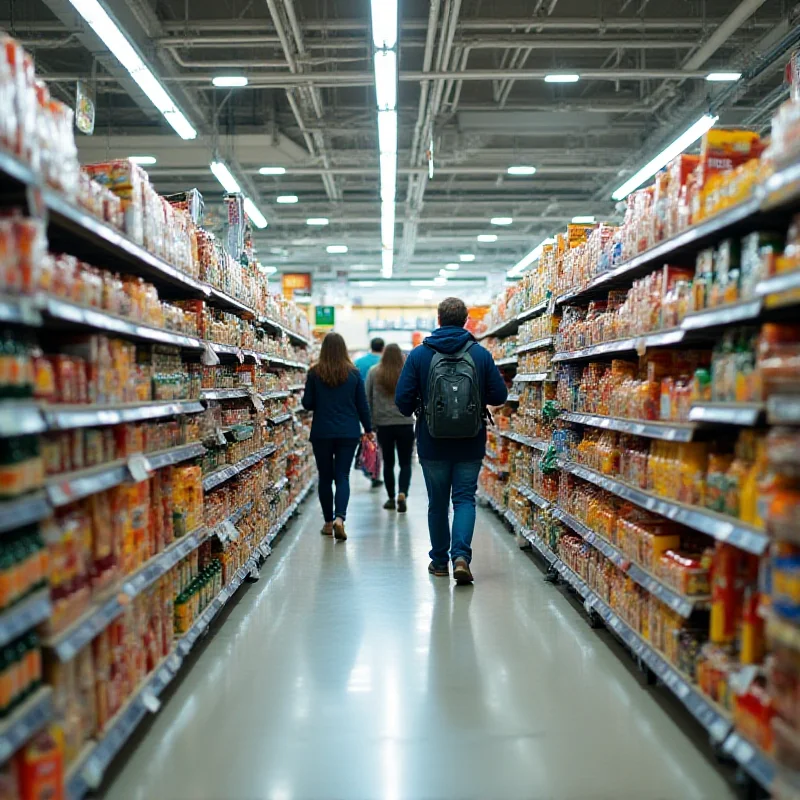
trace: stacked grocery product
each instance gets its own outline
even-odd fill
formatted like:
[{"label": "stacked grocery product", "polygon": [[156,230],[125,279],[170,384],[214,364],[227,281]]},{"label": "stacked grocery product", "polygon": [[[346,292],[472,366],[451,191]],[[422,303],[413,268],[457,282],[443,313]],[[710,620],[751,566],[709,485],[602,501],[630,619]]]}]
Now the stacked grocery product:
[{"label": "stacked grocery product", "polygon": [[[53,212],[46,221],[35,216],[42,209],[9,207],[0,221],[0,455],[0,747],[0,797],[14,799],[81,797],[94,787],[123,743],[175,674],[197,638],[246,577],[253,574],[313,481],[307,423],[294,416],[309,360],[307,314],[271,289],[253,251],[250,232],[236,196],[227,198],[229,231],[223,238],[203,229],[203,199],[196,190],[160,198],[142,168],[124,159],[80,168],[72,132],[72,113],[36,82],[31,58],[12,40],[4,37],[0,65],[0,166],[6,186],[16,181],[42,191],[43,204]],[[18,202],[24,192],[13,191],[6,203]]]},{"label": "stacked grocery product", "polygon": [[[498,354],[516,348],[519,360],[508,405],[499,413],[480,486],[487,499],[546,560],[550,574],[579,593],[592,616],[603,621],[674,694],[753,782],[792,798],[800,785],[800,720],[794,700],[800,681],[799,544],[800,460],[800,328],[792,318],[800,298],[800,215],[796,180],[798,99],[794,98],[777,115],[772,143],[765,149],[757,134],[741,130],[712,130],[702,139],[700,156],[679,156],[656,178],[655,185],[629,195],[623,225],[570,226],[549,245],[519,284],[499,297],[485,330]],[[528,346],[539,360],[523,362]],[[554,337],[553,351],[538,344]]]}]

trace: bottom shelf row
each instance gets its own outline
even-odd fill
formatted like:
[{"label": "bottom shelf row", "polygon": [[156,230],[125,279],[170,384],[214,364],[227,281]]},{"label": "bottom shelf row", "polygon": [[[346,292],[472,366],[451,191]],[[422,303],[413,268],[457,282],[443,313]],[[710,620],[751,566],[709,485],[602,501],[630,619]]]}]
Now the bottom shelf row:
[{"label": "bottom shelf row", "polygon": [[[19,750],[0,770],[0,798],[28,797],[34,781],[46,780],[48,796],[78,799],[99,786],[107,768],[146,714],[159,711],[159,696],[180,671],[185,657],[248,576],[257,573],[260,562],[270,554],[272,543],[314,485],[311,478],[295,496],[281,499],[266,522],[264,515],[242,519],[232,531],[239,538],[222,549],[215,538],[195,550],[128,606],[126,612],[111,624],[88,645],[65,661],[56,660],[47,664],[47,685],[34,690],[13,714],[0,721],[0,764]],[[44,731],[51,719],[59,722]]]},{"label": "bottom shelf row", "polygon": [[773,760],[759,748],[734,729],[733,720],[726,711],[710,698],[685,674],[673,665],[667,657],[647,641],[548,545],[532,531],[523,526],[513,513],[505,509],[494,498],[480,491],[479,496],[507,521],[518,536],[523,539],[547,562],[550,572],[556,575],[580,596],[588,613],[597,616],[628,648],[641,664],[646,666],[678,699],[709,734],[710,739],[720,752],[732,759],[760,786],[769,789],[775,781],[777,769]]}]

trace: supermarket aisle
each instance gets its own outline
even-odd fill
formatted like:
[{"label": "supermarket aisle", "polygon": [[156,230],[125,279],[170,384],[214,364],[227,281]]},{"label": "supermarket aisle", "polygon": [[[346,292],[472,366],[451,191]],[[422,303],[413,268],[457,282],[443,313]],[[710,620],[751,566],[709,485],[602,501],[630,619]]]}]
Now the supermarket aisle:
[{"label": "supermarket aisle", "polygon": [[349,542],[337,545],[318,534],[321,518],[313,500],[277,548],[258,585],[251,588],[210,642],[105,796],[114,800],[326,800],[466,799],[573,800],[723,800],[732,796],[721,777],[608,647],[530,561],[490,511],[479,512],[474,588],[455,588],[450,582],[427,575],[425,510],[415,504],[405,518],[382,511],[383,497],[355,481]]}]

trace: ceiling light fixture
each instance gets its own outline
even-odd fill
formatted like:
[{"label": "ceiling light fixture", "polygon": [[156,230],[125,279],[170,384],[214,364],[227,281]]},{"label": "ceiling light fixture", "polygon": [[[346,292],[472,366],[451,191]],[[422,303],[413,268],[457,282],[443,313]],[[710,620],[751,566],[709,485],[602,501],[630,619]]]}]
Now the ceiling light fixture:
[{"label": "ceiling light fixture", "polygon": [[497,226],[509,226],[513,224],[513,218],[509,217],[495,217],[490,220],[491,224]]},{"label": "ceiling light fixture", "polygon": [[212,79],[212,83],[215,87],[224,88],[237,88],[246,87],[248,84],[248,78],[241,76],[219,76]]},{"label": "ceiling light fixture", "polygon": [[689,128],[617,189],[612,195],[612,199],[620,201],[654,175],[674,158],[700,139],[717,121],[718,117],[706,113]]},{"label": "ceiling light fixture", "polygon": [[510,166],[507,171],[508,174],[514,176],[530,176],[536,174],[536,168],[533,166]]},{"label": "ceiling light fixture", "polygon": [[438,286],[443,286],[447,284],[447,279],[448,278],[439,276],[433,279],[433,285]]},{"label": "ceiling light fixture", "polygon": [[272,175],[277,176],[286,174],[286,168],[282,167],[263,167],[259,169],[259,174],[264,175]]},{"label": "ceiling light fixture", "polygon": [[476,256],[473,254],[460,254],[459,258],[462,263],[470,263],[476,261]]},{"label": "ceiling light fixture", "polygon": [[507,273],[507,277],[516,277],[523,273],[529,266],[539,259],[543,251],[544,246],[556,243],[553,238],[546,238],[535,248],[530,252],[513,267]]},{"label": "ceiling light fixture", "polygon": [[372,287],[376,286],[376,282],[374,281],[357,281],[357,285],[363,287]]},{"label": "ceiling light fixture", "polygon": [[477,237],[478,242],[485,243],[493,243],[498,240],[498,236],[495,234],[482,234]]},{"label": "ceiling light fixture", "polygon": [[572,218],[571,222],[574,224],[595,224],[597,219],[593,216],[587,216],[576,216]]},{"label": "ceiling light fixture", "polygon": [[260,229],[266,228],[268,224],[266,219],[259,209],[255,205],[251,199],[246,197],[244,200],[244,209],[250,220],[254,225]]},{"label": "ceiling light fixture", "polygon": [[444,268],[439,270],[439,276],[447,278],[448,276],[448,270]]},{"label": "ceiling light fixture", "polygon": [[456,271],[460,269],[460,264],[456,263],[450,263],[445,265],[445,269],[452,271]]},{"label": "ceiling light fixture", "polygon": [[741,76],[742,76],[740,72],[712,72],[707,75],[706,80],[710,82],[734,82],[740,80]]},{"label": "ceiling light fixture", "polygon": [[379,111],[395,111],[397,106],[397,53],[392,50],[379,50],[374,57],[374,68],[377,105]]},{"label": "ceiling light fixture", "polygon": [[328,245],[326,249],[329,254],[346,254],[348,251],[348,247],[345,245]]},{"label": "ceiling light fixture", "polygon": [[429,279],[423,279],[419,280],[411,280],[410,285],[414,287],[432,286],[435,285],[433,280]]},{"label": "ceiling light fixture", "polygon": [[554,74],[549,74],[545,76],[544,81],[548,83],[577,83],[580,79],[580,75],[573,73],[556,73]]},{"label": "ceiling light fixture", "polygon": [[321,217],[319,218],[308,218],[305,223],[309,226],[320,226],[318,227],[326,226],[330,223],[328,218]]},{"label": "ceiling light fixture", "polygon": [[276,198],[276,202],[279,204],[294,204],[298,203],[299,199],[296,195],[281,195]]},{"label": "ceiling light fixture", "polygon": [[398,5],[397,0],[371,0],[371,13],[373,37],[373,42],[376,49],[381,50],[394,49],[397,43],[398,35]]},{"label": "ceiling light fixture", "polygon": [[[97,0],[70,0],[71,4],[116,58],[180,137],[187,140],[196,138],[197,132],[167,93],[162,85],[140,57],[129,40],[100,4]],[[373,0],[373,2],[383,2],[383,0]]]},{"label": "ceiling light fixture", "polygon": [[135,164],[143,166],[149,166],[153,165],[157,163],[156,157],[147,155],[139,155],[135,156],[130,156],[129,161]]},{"label": "ceiling light fixture", "polygon": [[227,193],[231,194],[240,193],[241,189],[238,183],[229,169],[222,161],[215,161],[210,164],[210,168],[212,172]]}]

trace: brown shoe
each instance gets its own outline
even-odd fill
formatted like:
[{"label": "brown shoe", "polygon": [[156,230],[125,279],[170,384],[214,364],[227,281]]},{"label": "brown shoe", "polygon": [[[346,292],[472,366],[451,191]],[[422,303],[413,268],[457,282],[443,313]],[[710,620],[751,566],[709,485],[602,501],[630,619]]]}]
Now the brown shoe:
[{"label": "brown shoe", "polygon": [[458,585],[465,585],[472,584],[474,580],[468,563],[465,558],[458,558],[454,560],[453,569],[453,577],[457,584]]},{"label": "brown shoe", "polygon": [[440,566],[434,564],[434,562],[430,562],[428,569],[429,573],[437,577],[449,577],[449,569],[448,565]]},{"label": "brown shoe", "polygon": [[323,535],[328,536],[332,536],[333,534],[333,528],[331,527],[329,528],[327,523],[323,527],[320,532]]},{"label": "brown shoe", "polygon": [[406,498],[405,494],[400,493],[397,497],[397,511],[400,513],[405,513],[407,510],[407,505]]},{"label": "brown shoe", "polygon": [[343,541],[347,539],[347,535],[345,529],[344,522],[337,520],[333,524],[333,533],[334,537],[338,540]]}]

